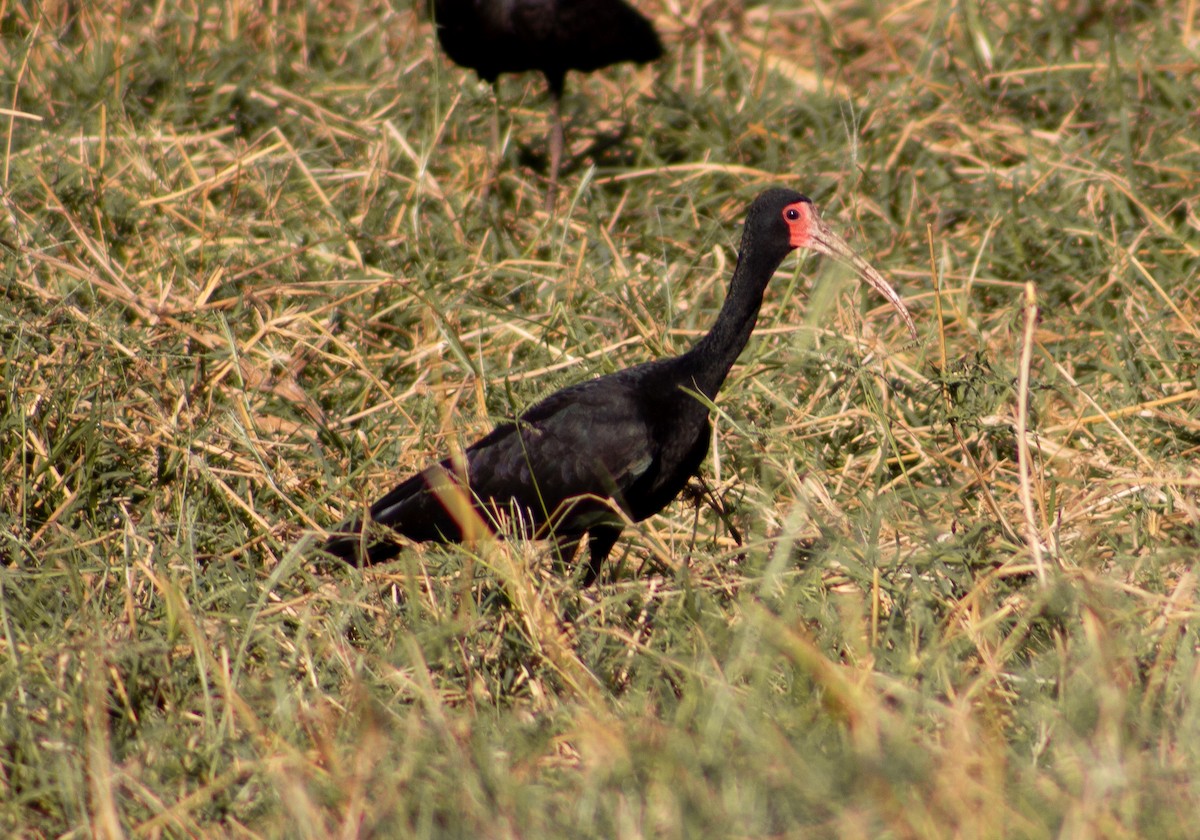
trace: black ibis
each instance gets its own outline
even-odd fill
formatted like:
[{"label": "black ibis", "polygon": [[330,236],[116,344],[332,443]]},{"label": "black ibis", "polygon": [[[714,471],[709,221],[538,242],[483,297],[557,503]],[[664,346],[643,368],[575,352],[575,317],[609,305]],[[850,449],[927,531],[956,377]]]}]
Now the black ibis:
[{"label": "black ibis", "polygon": [[[494,86],[500,74],[539,70],[545,75],[552,100],[552,122],[548,142],[550,153],[550,181],[546,198],[547,211],[553,209],[564,143],[561,104],[566,73],[570,70],[590,72],[624,61],[645,63],[658,59],[663,49],[651,22],[622,0],[429,0],[439,41],[446,55],[459,66],[475,69],[480,77]],[[493,134],[498,130],[493,119]]]},{"label": "black ibis", "polygon": [[822,221],[810,198],[792,190],[776,188],[761,193],[748,209],[737,262],[724,303],[712,328],[683,355],[649,362],[558,390],[467,448],[460,459],[448,458],[405,480],[369,508],[369,520],[387,528],[365,532],[361,520],[337,528],[324,549],[350,563],[376,563],[399,553],[399,535],[414,541],[461,541],[470,523],[501,521],[505,517],[525,524],[525,535],[555,540],[562,560],[569,560],[583,536],[588,535],[590,561],[583,578],[584,586],[594,581],[627,520],[640,521],[666,508],[698,471],[710,445],[711,428],[708,408],[753,331],[767,285],[788,253],[801,247],[843,260],[894,306],[915,338],[916,326],[896,290]]}]

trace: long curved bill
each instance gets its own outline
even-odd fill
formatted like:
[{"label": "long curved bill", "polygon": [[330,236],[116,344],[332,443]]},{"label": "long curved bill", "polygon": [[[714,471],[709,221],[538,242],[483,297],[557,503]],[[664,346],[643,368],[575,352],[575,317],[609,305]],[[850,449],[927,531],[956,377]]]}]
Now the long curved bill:
[{"label": "long curved bill", "polygon": [[854,269],[862,281],[866,282],[890,302],[903,319],[910,333],[915,340],[919,337],[914,320],[897,291],[889,284],[881,274],[861,257],[817,215],[814,208],[808,227],[808,242],[804,243],[807,248],[832,257],[849,265]]}]

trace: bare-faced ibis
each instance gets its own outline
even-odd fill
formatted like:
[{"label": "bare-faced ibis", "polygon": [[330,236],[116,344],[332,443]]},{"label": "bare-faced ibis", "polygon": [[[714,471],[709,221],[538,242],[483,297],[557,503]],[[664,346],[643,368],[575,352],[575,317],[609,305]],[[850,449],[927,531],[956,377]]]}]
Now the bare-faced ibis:
[{"label": "bare-faced ibis", "polygon": [[915,338],[915,323],[896,291],[821,220],[810,199],[790,189],[770,189],[759,195],[749,208],[728,295],[711,330],[681,356],[649,362],[559,390],[470,446],[459,459],[448,458],[409,478],[370,507],[369,520],[391,529],[364,530],[359,520],[342,527],[327,542],[325,550],[351,563],[374,563],[395,557],[400,547],[393,537],[401,535],[415,541],[460,541],[467,522],[520,521],[531,536],[556,540],[561,558],[569,560],[582,536],[589,536],[590,561],[583,584],[592,583],[620,534],[626,517],[637,522],[663,510],[697,473],[710,445],[711,428],[708,408],[752,333],[768,283],[788,253],[802,247],[843,260],[894,306]]},{"label": "bare-faced ibis", "polygon": [[553,112],[548,142],[550,153],[550,181],[546,198],[547,210],[553,209],[564,144],[561,105],[566,73],[570,70],[590,72],[624,61],[644,63],[658,59],[663,49],[651,22],[622,0],[429,0],[439,41],[446,55],[459,66],[475,69],[481,78],[495,86],[499,74],[539,70],[545,75],[551,96]]}]

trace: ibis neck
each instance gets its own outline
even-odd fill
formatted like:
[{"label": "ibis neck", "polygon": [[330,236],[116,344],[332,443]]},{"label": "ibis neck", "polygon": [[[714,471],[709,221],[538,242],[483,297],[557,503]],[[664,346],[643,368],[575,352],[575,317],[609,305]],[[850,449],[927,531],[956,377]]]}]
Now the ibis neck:
[{"label": "ibis neck", "polygon": [[766,286],[786,255],[757,255],[752,248],[744,247],[735,268],[727,297],[712,328],[682,358],[685,368],[691,373],[695,388],[712,400],[724,382],[730,370],[745,347],[756,324]]}]

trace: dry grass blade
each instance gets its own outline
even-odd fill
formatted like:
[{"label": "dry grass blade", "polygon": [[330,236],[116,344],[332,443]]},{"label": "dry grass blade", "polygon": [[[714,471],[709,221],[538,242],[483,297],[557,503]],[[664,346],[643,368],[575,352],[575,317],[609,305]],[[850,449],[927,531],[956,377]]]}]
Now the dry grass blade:
[{"label": "dry grass blade", "polygon": [[1021,344],[1017,390],[1017,400],[1015,426],[1017,445],[1020,493],[1021,503],[1024,511],[1026,539],[1040,580],[1044,586],[1047,582],[1044,557],[1045,551],[1038,526],[1034,498],[1031,456],[1028,444],[1028,432],[1030,369],[1032,361],[1034,332],[1038,316],[1038,309],[1033,284],[1027,284],[1025,290],[1025,324]]}]

